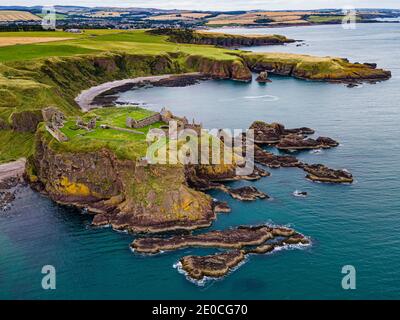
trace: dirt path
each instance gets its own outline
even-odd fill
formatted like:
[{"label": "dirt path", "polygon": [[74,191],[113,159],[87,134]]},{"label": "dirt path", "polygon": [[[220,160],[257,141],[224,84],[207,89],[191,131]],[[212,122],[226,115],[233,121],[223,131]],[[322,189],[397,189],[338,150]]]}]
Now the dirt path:
[{"label": "dirt path", "polygon": [[21,176],[24,172],[25,168],[26,160],[25,158],[22,158],[16,161],[0,165],[0,181],[15,176]]},{"label": "dirt path", "polygon": [[141,77],[129,79],[120,80],[104,83],[100,85],[91,88],[83,91],[77,96],[75,100],[82,110],[86,112],[91,109],[101,107],[101,106],[92,105],[93,100],[99,95],[111,89],[129,84],[134,84],[139,83],[145,81],[152,82],[156,82],[162,80],[167,79],[174,76],[180,76],[197,75],[200,73],[186,73],[184,74],[172,74],[156,76]]}]

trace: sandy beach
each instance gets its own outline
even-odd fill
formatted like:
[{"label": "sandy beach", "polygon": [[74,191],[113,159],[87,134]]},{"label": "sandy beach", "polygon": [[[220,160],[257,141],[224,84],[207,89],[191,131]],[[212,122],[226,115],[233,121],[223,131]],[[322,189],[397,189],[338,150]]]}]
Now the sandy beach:
[{"label": "sandy beach", "polygon": [[23,158],[19,159],[19,160],[0,165],[0,182],[4,180],[5,179],[16,176],[20,176],[24,173],[26,161],[27,160]]},{"label": "sandy beach", "polygon": [[82,110],[85,112],[89,111],[91,109],[101,107],[96,105],[92,103],[95,98],[101,94],[111,89],[123,86],[130,84],[136,84],[144,81],[149,82],[156,82],[176,76],[183,76],[198,75],[201,73],[186,73],[182,74],[171,74],[156,76],[139,77],[135,78],[113,81],[101,84],[102,85],[95,86],[83,91],[77,96],[75,100]]}]

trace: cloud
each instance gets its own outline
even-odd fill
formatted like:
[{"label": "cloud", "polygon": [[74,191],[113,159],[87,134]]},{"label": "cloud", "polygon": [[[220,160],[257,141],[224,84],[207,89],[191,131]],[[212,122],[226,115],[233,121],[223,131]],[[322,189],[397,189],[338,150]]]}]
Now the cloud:
[{"label": "cloud", "polygon": [[[13,0],[12,5],[28,5],[26,6],[57,4],[61,5],[98,6],[138,7],[148,8],[177,9],[204,10],[216,10],[220,11],[239,10],[249,10],[260,9],[271,10],[294,9],[300,9],[337,8],[341,8],[347,6],[362,8],[400,8],[400,0],[335,0],[334,3],[330,0],[175,0],[171,1],[165,0],[103,0],[99,1],[93,0],[65,0],[61,1],[53,0]],[[11,5],[9,0],[0,0],[0,5]]]}]

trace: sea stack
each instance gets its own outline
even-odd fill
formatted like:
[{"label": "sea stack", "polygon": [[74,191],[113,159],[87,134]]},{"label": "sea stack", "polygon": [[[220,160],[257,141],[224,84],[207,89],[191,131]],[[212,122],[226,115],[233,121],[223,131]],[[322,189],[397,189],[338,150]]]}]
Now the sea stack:
[{"label": "sea stack", "polygon": [[257,82],[262,83],[267,83],[272,82],[268,77],[268,72],[266,71],[262,71],[256,79]]}]

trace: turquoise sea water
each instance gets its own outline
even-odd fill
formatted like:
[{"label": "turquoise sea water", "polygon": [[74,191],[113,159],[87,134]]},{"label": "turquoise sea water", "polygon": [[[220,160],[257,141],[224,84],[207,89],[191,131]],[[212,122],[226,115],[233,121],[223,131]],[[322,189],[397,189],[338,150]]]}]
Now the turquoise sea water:
[{"label": "turquoise sea water", "polygon": [[[206,127],[246,128],[253,120],[278,121],[290,127],[307,126],[317,129],[317,135],[326,135],[341,141],[340,147],[319,154],[301,153],[297,156],[302,160],[350,170],[356,178],[354,185],[329,185],[312,183],[304,179],[304,172],[296,169],[269,170],[273,175],[256,182],[238,182],[234,185],[253,185],[272,196],[273,200],[248,203],[238,202],[219,192],[211,192],[216,198],[228,201],[232,208],[232,214],[220,215],[211,229],[222,229],[243,224],[272,223],[290,225],[313,239],[313,246],[305,250],[280,251],[271,255],[251,256],[247,262],[223,280],[210,282],[201,288],[190,282],[172,266],[184,255],[211,253],[215,250],[189,249],[148,257],[133,254],[128,247],[134,236],[109,230],[90,228],[90,217],[80,214],[77,210],[56,205],[46,198],[26,189],[22,190],[12,210],[0,216],[0,298],[15,299],[107,298],[140,299],[154,298],[209,299],[329,299],[384,298],[395,299],[400,297],[400,165],[400,58],[400,26],[393,24],[361,24],[354,30],[344,30],[339,26],[297,27],[278,29],[233,29],[228,32],[268,33],[272,32],[307,41],[308,46],[262,47],[250,48],[257,51],[282,51],[347,57],[352,61],[373,62],[392,71],[394,77],[387,82],[350,89],[342,85],[310,82],[281,77],[272,77],[273,82],[267,85],[238,83],[230,81],[208,81],[191,87],[142,89],[121,94],[121,101],[141,102],[157,111],[164,105],[175,113],[202,121]],[[49,292],[41,289],[41,267],[48,264],[54,265],[57,271],[57,290]],[[357,290],[346,291],[341,288],[341,267],[350,264],[357,269]],[[307,191],[310,195],[304,199],[292,197],[292,192],[297,189]]]}]

